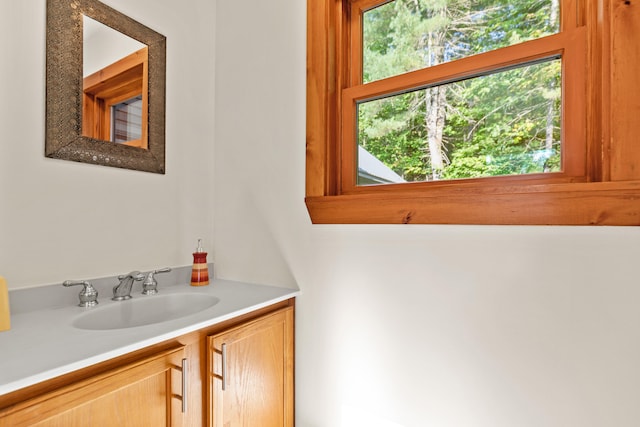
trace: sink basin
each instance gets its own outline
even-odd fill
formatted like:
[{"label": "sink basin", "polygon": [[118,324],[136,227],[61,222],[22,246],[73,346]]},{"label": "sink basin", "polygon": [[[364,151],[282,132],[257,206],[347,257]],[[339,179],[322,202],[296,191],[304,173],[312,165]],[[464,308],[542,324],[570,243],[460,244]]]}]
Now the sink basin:
[{"label": "sink basin", "polygon": [[129,328],[148,325],[173,320],[197,313],[213,306],[219,302],[218,298],[207,294],[187,293],[178,293],[152,296],[141,296],[125,301],[117,302],[108,306],[96,308],[77,317],[72,324],[75,328],[89,330],[108,330]]}]

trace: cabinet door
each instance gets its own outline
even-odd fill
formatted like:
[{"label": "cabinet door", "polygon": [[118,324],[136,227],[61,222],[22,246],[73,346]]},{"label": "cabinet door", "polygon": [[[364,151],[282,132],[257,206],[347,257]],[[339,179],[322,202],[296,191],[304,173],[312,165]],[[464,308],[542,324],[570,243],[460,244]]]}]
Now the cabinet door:
[{"label": "cabinet door", "polygon": [[209,427],[293,427],[293,308],[289,307],[221,333],[208,337],[209,413]]},{"label": "cabinet door", "polygon": [[0,414],[0,426],[24,427],[83,427],[120,426],[142,427],[182,426],[182,362],[184,355],[184,347],[166,351],[94,377],[80,381],[51,392],[30,399]]}]

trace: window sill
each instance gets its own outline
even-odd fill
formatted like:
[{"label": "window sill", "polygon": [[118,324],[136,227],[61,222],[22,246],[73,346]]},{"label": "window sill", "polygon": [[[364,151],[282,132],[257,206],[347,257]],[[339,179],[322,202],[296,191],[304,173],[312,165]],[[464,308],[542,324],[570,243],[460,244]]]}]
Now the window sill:
[{"label": "window sill", "polygon": [[464,188],[422,192],[411,191],[390,193],[386,192],[347,195],[307,197],[305,201],[313,223],[318,224],[476,224],[516,225],[616,225],[621,226],[640,225],[640,181],[619,182],[545,184],[509,187],[479,188]]}]

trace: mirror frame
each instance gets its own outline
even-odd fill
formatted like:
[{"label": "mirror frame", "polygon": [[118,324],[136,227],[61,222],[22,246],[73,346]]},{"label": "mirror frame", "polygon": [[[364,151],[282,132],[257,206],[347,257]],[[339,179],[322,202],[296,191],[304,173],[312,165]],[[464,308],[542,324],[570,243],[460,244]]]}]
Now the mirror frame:
[{"label": "mirror frame", "polygon": [[[165,104],[166,70],[166,37],[156,32],[97,0],[47,0],[46,51],[46,118],[45,157],[164,174],[165,170]],[[148,46],[149,61],[148,82],[148,150],[82,136],[83,81],[83,14],[98,21]]]}]

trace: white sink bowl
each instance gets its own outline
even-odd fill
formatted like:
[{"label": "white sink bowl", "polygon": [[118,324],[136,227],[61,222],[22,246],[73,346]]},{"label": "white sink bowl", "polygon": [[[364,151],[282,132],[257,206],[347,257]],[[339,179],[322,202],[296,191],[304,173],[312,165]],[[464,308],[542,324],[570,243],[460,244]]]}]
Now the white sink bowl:
[{"label": "white sink bowl", "polygon": [[177,319],[203,311],[213,306],[219,302],[218,298],[207,294],[189,293],[177,293],[152,296],[140,296],[124,301],[116,302],[108,306],[95,308],[77,317],[72,324],[75,328],[89,330],[108,330],[129,328],[154,324]]}]

